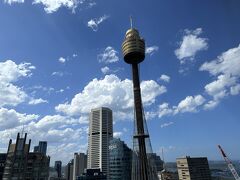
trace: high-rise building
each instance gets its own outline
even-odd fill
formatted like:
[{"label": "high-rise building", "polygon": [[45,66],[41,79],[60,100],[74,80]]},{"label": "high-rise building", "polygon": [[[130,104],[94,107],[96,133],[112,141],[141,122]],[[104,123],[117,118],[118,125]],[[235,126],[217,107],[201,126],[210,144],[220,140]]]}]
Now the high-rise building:
[{"label": "high-rise building", "polygon": [[59,178],[62,177],[62,162],[60,161],[55,161],[55,163],[54,168],[57,173],[57,177]]},{"label": "high-rise building", "polygon": [[155,153],[151,153],[147,154],[147,155],[150,161],[153,161],[153,164],[155,164],[157,172],[161,172],[163,169],[163,162],[160,157],[160,156]]},{"label": "high-rise building", "polygon": [[209,166],[208,161],[206,157],[202,157],[192,158],[189,156],[188,156],[181,158],[177,158],[177,166],[178,170],[179,180],[211,180],[211,176]]},{"label": "high-rise building", "polygon": [[4,172],[4,170],[5,165],[7,154],[5,153],[0,153],[0,178],[1,180]]},{"label": "high-rise building", "polygon": [[3,176],[2,180],[17,179],[23,179],[28,180],[33,179],[46,180],[48,179],[49,171],[49,167],[50,157],[45,155],[45,154],[33,152],[29,152],[31,141],[30,139],[28,144],[26,144],[27,134],[26,132],[24,137],[20,137],[20,134],[18,133],[16,141],[16,144],[12,144],[12,140],[10,138],[7,154],[4,170]]},{"label": "high-rise building", "polygon": [[83,153],[75,153],[74,156],[73,171],[73,179],[76,180],[76,178],[80,176],[80,175],[84,173],[84,171],[87,167],[87,155]]},{"label": "high-rise building", "polygon": [[109,147],[109,179],[114,180],[131,180],[131,176],[132,158],[132,150],[129,148],[127,146],[124,142],[119,139],[113,138],[114,139],[110,140]]},{"label": "high-rise building", "polygon": [[108,153],[109,141],[112,139],[113,135],[113,123],[112,112],[113,111],[108,108],[104,107],[99,107],[101,108],[92,109],[90,114],[88,142],[88,156],[87,165],[88,169],[94,168],[93,169],[99,168],[102,172],[108,176],[109,168],[109,151]]},{"label": "high-rise building", "polygon": [[46,155],[47,149],[47,142],[45,141],[39,141],[39,145],[38,146],[34,146],[34,152],[38,152],[43,154]]},{"label": "high-rise building", "polygon": [[66,180],[73,180],[73,164],[74,160],[73,159],[69,161],[69,162],[65,167],[65,171],[64,176]]}]

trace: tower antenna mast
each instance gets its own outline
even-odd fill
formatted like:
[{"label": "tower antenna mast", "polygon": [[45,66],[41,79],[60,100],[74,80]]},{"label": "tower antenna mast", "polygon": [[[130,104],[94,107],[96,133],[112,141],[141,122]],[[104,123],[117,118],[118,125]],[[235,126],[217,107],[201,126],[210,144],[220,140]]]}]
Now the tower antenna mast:
[{"label": "tower antenna mast", "polygon": [[131,15],[130,17],[130,22],[131,30],[133,27],[133,20]]}]

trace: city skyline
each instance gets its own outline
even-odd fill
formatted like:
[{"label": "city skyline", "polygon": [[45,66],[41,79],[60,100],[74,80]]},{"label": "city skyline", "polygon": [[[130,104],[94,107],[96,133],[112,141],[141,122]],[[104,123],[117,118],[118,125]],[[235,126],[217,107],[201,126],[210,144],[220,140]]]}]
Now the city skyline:
[{"label": "city skyline", "polygon": [[240,146],[235,141],[240,135],[238,130],[239,124],[240,61],[240,25],[237,23],[240,15],[238,9],[240,5],[239,1],[213,1],[193,2],[189,0],[183,2],[167,1],[130,1],[113,2],[109,0],[104,2],[88,1],[58,0],[56,4],[52,4],[49,0],[44,1],[36,0],[25,2],[21,0],[0,1],[0,20],[1,24],[0,37],[0,153],[6,152],[9,139],[14,139],[17,133],[21,131],[23,127],[32,139],[32,144],[37,145],[38,141],[48,141],[47,155],[51,156],[51,165],[56,160],[62,160],[64,165],[68,162],[75,152],[87,152],[88,117],[91,109],[104,106],[112,109],[114,125],[113,130],[115,137],[120,137],[132,149],[133,117],[133,103],[131,75],[130,66],[125,64],[121,52],[121,46],[126,30],[130,28],[129,15],[133,16],[133,24],[144,38],[146,43],[146,58],[140,67],[140,76],[143,101],[153,151],[161,155],[161,149],[164,148],[164,160],[169,161],[175,161],[177,157],[188,155],[193,156],[206,156],[210,160],[223,160],[216,146],[221,143],[231,159],[239,159],[239,153]]}]

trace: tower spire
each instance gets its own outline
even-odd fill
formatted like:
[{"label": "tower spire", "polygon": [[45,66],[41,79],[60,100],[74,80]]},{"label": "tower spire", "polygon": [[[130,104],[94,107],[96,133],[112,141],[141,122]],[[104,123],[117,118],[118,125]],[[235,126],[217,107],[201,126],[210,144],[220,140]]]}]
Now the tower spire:
[{"label": "tower spire", "polygon": [[133,27],[133,22],[131,14],[130,16],[130,24],[131,30]]}]

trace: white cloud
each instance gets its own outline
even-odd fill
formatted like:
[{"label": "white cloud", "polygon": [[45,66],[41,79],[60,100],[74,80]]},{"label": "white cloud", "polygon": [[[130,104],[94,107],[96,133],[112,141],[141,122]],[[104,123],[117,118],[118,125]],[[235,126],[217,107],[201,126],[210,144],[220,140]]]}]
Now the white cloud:
[{"label": "white cloud", "polygon": [[97,31],[98,29],[98,25],[102,23],[104,21],[110,17],[106,15],[104,15],[99,18],[97,18],[89,20],[87,26],[88,24],[88,28],[89,26],[93,31]]},{"label": "white cloud", "polygon": [[106,66],[102,68],[101,69],[102,73],[105,74],[109,73],[110,72],[110,68]]},{"label": "white cloud", "polygon": [[98,55],[98,59],[100,63],[101,62],[108,64],[109,63],[113,63],[119,61],[119,57],[117,55],[118,53],[113,47],[109,46],[104,50],[104,52]]},{"label": "white cloud", "polygon": [[205,105],[204,103],[204,109],[206,110],[210,110],[214,108],[219,104],[219,100],[212,100],[208,101]]},{"label": "white cloud", "polygon": [[169,104],[165,102],[163,104],[159,105],[158,115],[159,117],[160,118],[166,115],[172,115],[173,113],[173,109],[169,107]]},{"label": "white cloud", "polygon": [[3,130],[5,130],[16,127],[22,124],[24,124],[30,121],[38,119],[39,116],[34,114],[29,115],[25,114],[22,114],[17,112],[13,109],[0,108],[0,122],[1,126],[0,127],[0,131]]},{"label": "white cloud", "polygon": [[237,47],[230,49],[225,52],[224,52],[219,56],[218,56],[216,60],[212,60],[211,62],[206,62],[200,67],[200,71],[208,71],[210,74],[215,76],[221,74],[226,74],[239,77],[240,75],[240,68],[239,64],[240,60],[240,43]]},{"label": "white cloud", "polygon": [[[70,116],[76,116],[81,115],[86,116],[90,111],[93,108],[104,106],[106,106],[112,109],[114,113],[114,119],[117,120],[132,119],[133,100],[132,85],[132,81],[128,79],[123,80],[119,79],[116,75],[110,74],[112,75],[107,75],[102,79],[94,79],[85,86],[82,92],[76,94],[69,104],[69,102],[64,103],[57,106],[55,108],[58,112],[62,112]],[[141,83],[142,95],[143,102],[146,107],[154,103],[156,98],[160,95],[166,92],[166,88],[160,85],[152,80],[144,81]]]},{"label": "white cloud", "polygon": [[202,95],[198,95],[194,96],[188,96],[184,99],[179,102],[177,106],[170,107],[168,103],[164,103],[159,106],[158,113],[159,118],[160,118],[167,115],[175,115],[180,113],[191,112],[196,112],[200,109],[199,108],[203,106],[206,100]]},{"label": "white cloud", "polygon": [[200,95],[195,95],[197,96],[188,96],[178,104],[178,105],[175,109],[174,113],[176,114],[180,112],[182,113],[185,112],[196,112],[198,107],[204,104],[205,100],[205,98],[204,97]]},{"label": "white cloud", "polygon": [[24,3],[24,0],[4,0],[4,3],[6,3],[10,5],[14,3]]},{"label": "white cloud", "polygon": [[34,0],[33,3],[34,4],[42,4],[44,6],[44,10],[48,13],[52,13],[57,11],[60,7],[65,7],[72,10],[73,12],[74,10],[77,6],[79,2],[84,2],[81,0],[82,1],[74,0]]},{"label": "white cloud", "polygon": [[66,62],[66,58],[62,57],[61,57],[57,60],[61,63],[65,63]]},{"label": "white cloud", "polygon": [[16,86],[14,83],[20,79],[22,77],[27,77],[32,76],[31,71],[36,68],[29,63],[21,63],[17,65],[14,61],[10,60],[8,60],[4,62],[0,62],[0,70],[1,68],[0,75],[0,92],[1,96],[0,97],[0,107],[7,105],[15,106],[23,102],[27,99],[28,95],[23,91],[21,87]]},{"label": "white cloud", "polygon": [[31,99],[28,104],[33,105],[35,105],[43,103],[48,103],[48,101],[41,98],[37,98],[39,99]]},{"label": "white cloud", "polygon": [[170,77],[164,74],[162,74],[159,79],[165,82],[170,82]]},{"label": "white cloud", "polygon": [[157,50],[158,52],[159,47],[157,46],[152,46],[150,47],[146,47],[145,53],[151,55],[153,55]]},{"label": "white cloud", "polygon": [[113,135],[113,137],[117,138],[121,137],[123,133],[121,132],[114,132]]},{"label": "white cloud", "polygon": [[179,48],[175,50],[175,54],[180,61],[181,64],[184,64],[186,61],[193,60],[198,51],[206,50],[208,47],[207,39],[199,37],[202,32],[202,30],[201,28],[197,28],[197,29],[192,31],[187,29],[183,32],[185,32],[181,42],[180,43],[179,42],[180,46]]},{"label": "white cloud", "polygon": [[160,124],[162,125],[159,127],[164,128],[174,124],[173,122],[169,122],[169,123]]},{"label": "white cloud", "polygon": [[209,96],[210,95],[213,99],[214,100],[209,101],[205,108],[210,109],[217,106],[222,98],[226,97],[230,95],[235,95],[239,94],[240,88],[239,79],[240,81],[240,65],[239,67],[240,59],[240,45],[236,47],[231,49],[230,49],[225,52],[224,52],[214,60],[210,61],[211,62],[206,62],[201,66],[199,70],[202,71],[208,71],[215,79],[215,80],[207,84],[206,83],[205,90]]}]

